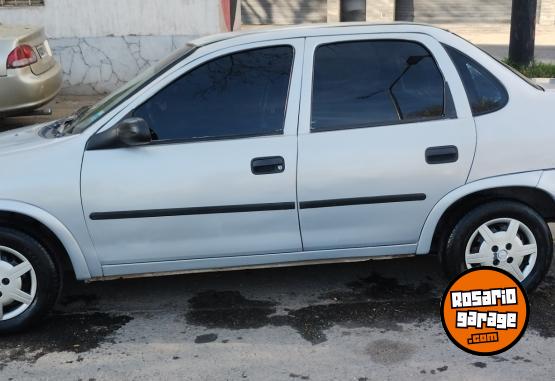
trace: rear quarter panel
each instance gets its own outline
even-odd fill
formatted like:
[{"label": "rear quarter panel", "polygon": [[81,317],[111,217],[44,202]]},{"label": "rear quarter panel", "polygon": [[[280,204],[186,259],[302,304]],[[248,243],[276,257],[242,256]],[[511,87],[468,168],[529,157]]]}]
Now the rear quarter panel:
[{"label": "rear quarter panel", "polygon": [[555,168],[555,153],[551,143],[555,141],[555,97],[553,92],[539,90],[530,85],[488,54],[466,41],[453,35],[442,34],[439,39],[443,42],[456,48],[476,60],[499,79],[505,87],[509,95],[509,103],[499,111],[475,117],[477,137],[476,153],[468,182],[496,176],[544,169]]},{"label": "rear quarter panel", "polygon": [[555,93],[538,91],[523,82],[524,86],[529,87],[532,91],[525,88],[520,90],[516,87],[509,90],[509,104],[503,109],[497,112],[475,118],[477,133],[477,146],[475,160],[470,174],[469,181],[473,181],[499,175],[555,168],[555,151],[553,147],[555,140]]}]

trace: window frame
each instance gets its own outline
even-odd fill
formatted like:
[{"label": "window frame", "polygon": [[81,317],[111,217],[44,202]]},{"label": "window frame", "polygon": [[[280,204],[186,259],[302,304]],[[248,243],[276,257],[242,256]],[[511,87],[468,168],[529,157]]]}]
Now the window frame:
[{"label": "window frame", "polygon": [[233,140],[275,136],[283,136],[285,133],[285,129],[287,122],[287,115],[289,103],[289,99],[291,92],[291,86],[294,75],[294,69],[296,58],[296,47],[286,42],[264,46],[259,46],[236,50],[228,53],[223,54],[204,60],[196,65],[189,68],[178,76],[159,88],[140,103],[134,106],[132,110],[124,117],[120,121],[120,122],[129,117],[133,117],[135,110],[143,105],[159,93],[193,71],[202,66],[222,58],[236,54],[252,51],[272,48],[287,47],[292,50],[292,55],[291,66],[285,102],[283,126],[280,133],[271,133],[273,132],[254,134],[246,134],[223,136],[187,138],[153,140],[146,145],[152,146],[156,145],[179,144],[183,144],[200,142],[219,141]]},{"label": "window frame", "polygon": [[[371,38],[374,36],[368,36],[368,38],[358,38],[344,39],[316,44],[312,53],[312,70],[310,94],[309,121],[309,133],[320,133],[345,130],[391,126],[420,123],[453,119],[457,119],[458,116],[452,92],[447,79],[436,57],[425,43],[414,39],[398,37],[385,37]],[[385,122],[368,123],[341,127],[334,127],[319,129],[314,129],[312,125],[312,119],[314,103],[314,93],[316,58],[317,49],[327,45],[335,45],[347,43],[366,42],[385,42],[401,42],[417,44],[428,52],[443,80],[443,112],[441,116],[409,120],[401,120]]]},{"label": "window frame", "polygon": [[[483,65],[475,59],[471,57],[467,54],[449,44],[443,43],[442,42],[442,46],[452,62],[460,78],[463,85],[468,103],[472,113],[473,117],[477,117],[497,112],[501,110],[507,106],[510,100],[510,95],[508,90],[504,83],[495,75],[488,69]],[[467,59],[471,62],[477,64],[480,71],[485,71],[487,75],[495,81],[503,91],[503,101],[501,105],[493,109],[487,111],[479,112],[474,112],[471,101],[470,97],[469,90],[465,84],[464,77],[455,61],[449,52],[450,50],[461,55]]]}]

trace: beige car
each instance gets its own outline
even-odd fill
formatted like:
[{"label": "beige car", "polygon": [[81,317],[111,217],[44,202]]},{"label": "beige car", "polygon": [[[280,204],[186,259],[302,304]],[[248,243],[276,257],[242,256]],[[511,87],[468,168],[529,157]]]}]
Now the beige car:
[{"label": "beige car", "polygon": [[62,82],[62,72],[61,67],[54,59],[43,28],[24,26],[9,26],[0,24],[0,116],[19,115],[28,113],[44,105],[53,99],[60,90]]}]

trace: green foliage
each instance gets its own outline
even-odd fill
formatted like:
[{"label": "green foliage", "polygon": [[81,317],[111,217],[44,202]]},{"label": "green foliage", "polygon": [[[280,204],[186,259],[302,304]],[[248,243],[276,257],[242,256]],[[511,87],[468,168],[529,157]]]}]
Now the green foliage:
[{"label": "green foliage", "polygon": [[512,67],[520,72],[524,75],[530,78],[555,78],[555,64],[546,63],[540,62],[534,62],[528,66],[523,66],[515,64],[507,59],[503,61],[508,65]]}]

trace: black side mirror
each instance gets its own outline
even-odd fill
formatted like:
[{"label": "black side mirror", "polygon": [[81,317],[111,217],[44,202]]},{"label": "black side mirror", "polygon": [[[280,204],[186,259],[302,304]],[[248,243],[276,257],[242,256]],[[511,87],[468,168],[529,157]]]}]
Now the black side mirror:
[{"label": "black side mirror", "polygon": [[152,137],[149,126],[144,119],[140,118],[129,118],[126,119],[116,126],[117,130],[117,134],[120,142],[126,146],[134,146],[148,144],[152,141]]},{"label": "black side mirror", "polygon": [[152,140],[152,135],[149,127],[145,120],[141,118],[129,118],[124,120],[115,126],[108,130],[99,134],[94,135],[89,141],[87,145],[87,150],[93,150],[117,148],[137,146],[149,144]]}]

